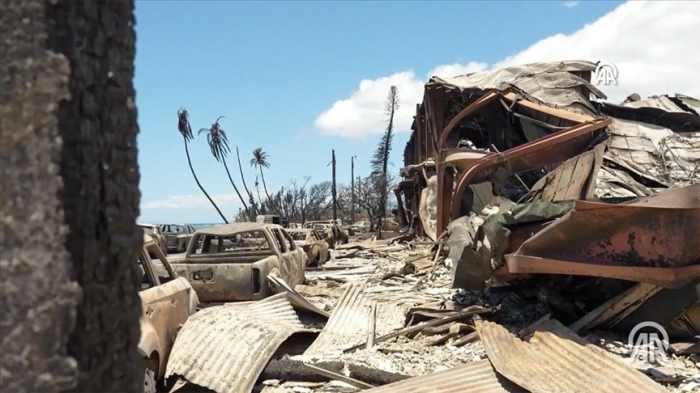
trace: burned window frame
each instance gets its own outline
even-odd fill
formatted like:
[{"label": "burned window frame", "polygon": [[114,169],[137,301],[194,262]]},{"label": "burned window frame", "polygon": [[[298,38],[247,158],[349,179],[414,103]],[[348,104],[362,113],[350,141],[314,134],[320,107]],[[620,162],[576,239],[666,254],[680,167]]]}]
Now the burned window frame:
[{"label": "burned window frame", "polygon": [[141,266],[143,271],[149,282],[149,288],[143,288],[143,277],[140,277],[140,291],[151,289],[161,285],[160,279],[155,269],[149,254],[145,246],[141,248],[141,251],[137,259],[138,264]]},{"label": "burned window frame", "polygon": [[287,243],[288,248],[290,253],[291,252],[296,251],[297,247],[294,241],[286,230],[279,228],[278,227],[279,232],[283,235],[282,236]]},{"label": "burned window frame", "polygon": [[[191,241],[192,247],[194,247],[193,252],[188,253],[188,257],[202,257],[207,258],[211,257],[228,256],[239,254],[253,255],[258,254],[266,254],[274,253],[275,250],[269,236],[264,229],[254,229],[222,234],[195,233]],[[266,244],[266,248],[253,250],[248,250],[236,249],[227,251],[203,252],[213,239],[230,238],[239,236],[242,237],[247,234],[258,234],[262,236],[256,236],[253,238],[264,240],[261,246]]]}]

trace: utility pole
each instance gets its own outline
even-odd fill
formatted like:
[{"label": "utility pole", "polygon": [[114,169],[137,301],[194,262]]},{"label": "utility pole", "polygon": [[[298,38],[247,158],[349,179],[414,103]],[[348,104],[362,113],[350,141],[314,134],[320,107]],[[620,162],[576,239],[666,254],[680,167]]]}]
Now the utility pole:
[{"label": "utility pole", "polygon": [[335,152],[336,151],[332,150],[332,192],[333,214],[333,221],[337,220],[337,207],[336,182],[336,163]]},{"label": "utility pole", "polygon": [[351,222],[353,225],[356,221],[355,220],[355,198],[354,177],[354,158],[356,158],[356,156],[352,156],[351,159]]}]

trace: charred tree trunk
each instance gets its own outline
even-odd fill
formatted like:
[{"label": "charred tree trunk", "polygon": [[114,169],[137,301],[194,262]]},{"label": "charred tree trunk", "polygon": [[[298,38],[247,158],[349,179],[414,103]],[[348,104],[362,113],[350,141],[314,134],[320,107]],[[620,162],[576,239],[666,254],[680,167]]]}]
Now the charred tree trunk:
[{"label": "charred tree trunk", "polygon": [[228,224],[228,221],[223,213],[203,187],[197,177],[193,167],[189,153],[188,146],[188,139],[183,138],[189,167],[197,185],[218,213],[224,222],[224,223]]},{"label": "charred tree trunk", "polygon": [[239,150],[238,146],[236,146],[237,161],[238,163],[240,173],[245,190],[249,198],[249,202],[251,206],[251,210],[247,212],[250,220],[254,222],[257,215],[258,214],[256,204],[254,200],[253,195],[249,190],[246,183],[244,174],[242,170],[242,166],[241,164]]},{"label": "charred tree trunk", "polygon": [[245,210],[246,212],[250,211],[244,199],[240,193],[231,176],[228,168],[227,165],[225,157],[223,157],[222,161],[231,184],[233,187],[237,195],[242,203]]},{"label": "charred tree trunk", "polygon": [[0,248],[7,263],[0,264],[0,291],[3,309],[0,326],[2,336],[0,386],[12,392],[44,391],[136,392],[140,389],[140,360],[136,347],[140,333],[138,321],[141,313],[135,262],[143,236],[135,224],[139,203],[136,139],[137,128],[132,81],[134,69],[134,4],[132,0],[106,2],[31,0],[0,1],[0,46],[2,141],[0,148],[2,218]]},{"label": "charred tree trunk", "polygon": [[335,152],[336,151],[332,150],[332,200],[333,206],[332,210],[333,214],[333,220],[336,221],[337,219],[337,204],[336,181],[336,165]]}]

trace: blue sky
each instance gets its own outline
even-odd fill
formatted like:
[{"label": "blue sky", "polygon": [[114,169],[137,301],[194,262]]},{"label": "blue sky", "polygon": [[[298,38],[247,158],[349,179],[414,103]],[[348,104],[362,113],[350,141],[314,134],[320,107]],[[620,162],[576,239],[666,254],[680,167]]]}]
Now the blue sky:
[{"label": "blue sky", "polygon": [[[219,115],[232,146],[240,147],[249,187],[257,174],[248,164],[253,149],[261,145],[269,154],[272,167],[265,173],[269,189],[287,185],[290,179],[311,176],[313,182],[330,180],[331,149],[337,150],[339,182],[350,182],[350,156],[357,155],[356,173],[367,174],[369,160],[385,123],[363,115],[362,108],[349,114],[348,128],[341,133],[317,119],[325,112],[334,117],[363,97],[360,81],[378,88],[403,76],[413,86],[423,84],[431,71],[442,65],[454,65],[458,71],[475,61],[477,70],[521,53],[547,37],[576,36],[576,32],[614,10],[621,2],[455,2],[345,2],[136,1],[137,50],[135,83],[140,131],[138,139],[142,202],[141,221],[219,222],[215,210],[205,202],[188,170],[182,139],[176,128],[176,111],[181,107],[188,109],[194,130],[209,126]],[[189,145],[193,163],[203,185],[221,204],[226,216],[235,216],[238,206],[222,166],[213,160],[203,135]],[[397,131],[392,156],[393,170],[398,171],[408,136],[409,110]],[[414,108],[421,92],[413,87],[402,104],[404,108]],[[235,153],[229,157],[229,166],[236,169]],[[365,121],[354,135],[353,124]],[[383,91],[376,100],[380,111]],[[345,123],[342,116],[334,121]]]}]

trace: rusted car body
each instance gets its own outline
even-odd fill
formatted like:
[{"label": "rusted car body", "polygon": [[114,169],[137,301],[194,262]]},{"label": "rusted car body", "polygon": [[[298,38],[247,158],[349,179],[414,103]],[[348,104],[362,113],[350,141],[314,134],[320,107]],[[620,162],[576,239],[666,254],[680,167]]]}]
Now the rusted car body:
[{"label": "rusted car body", "polygon": [[188,245],[196,230],[191,225],[183,224],[162,224],[160,228],[167,241],[167,249],[181,253],[186,252]]},{"label": "rusted car body", "polygon": [[308,221],[304,223],[303,228],[309,228],[318,230],[323,232],[325,236],[324,239],[328,243],[330,248],[335,248],[335,245],[346,244],[349,240],[349,234],[339,226],[338,220],[326,220],[324,221]]},{"label": "rusted car body", "polygon": [[282,226],[274,224],[256,223],[235,223],[196,231],[183,261],[173,264],[174,269],[189,281],[202,302],[219,302],[257,300],[265,298],[272,294],[266,277],[272,273],[286,281],[292,288],[297,285],[303,283],[307,257],[305,252],[297,246]]},{"label": "rusted car body", "polygon": [[307,254],[307,266],[318,266],[329,260],[329,246],[328,244],[319,233],[312,229],[296,229],[288,230],[288,232],[298,247],[301,247]]},{"label": "rusted car body", "polygon": [[[142,251],[139,256],[138,263],[141,274],[141,285],[139,294],[142,304],[142,315],[140,319],[140,326],[141,334],[137,348],[140,354],[145,359],[144,380],[144,392],[152,393],[156,392],[155,384],[165,373],[167,361],[179,329],[191,315],[195,313],[199,302],[198,296],[186,279],[178,276],[169,263],[163,252],[149,235],[144,235]],[[157,261],[150,258],[151,253],[157,255]]]},{"label": "rusted car body", "polygon": [[[167,239],[163,234],[159,226],[152,224],[141,223],[137,225],[142,228],[144,232],[144,234],[150,236],[152,239],[161,250],[167,257]],[[151,258],[156,258],[155,254],[151,253]]]}]

